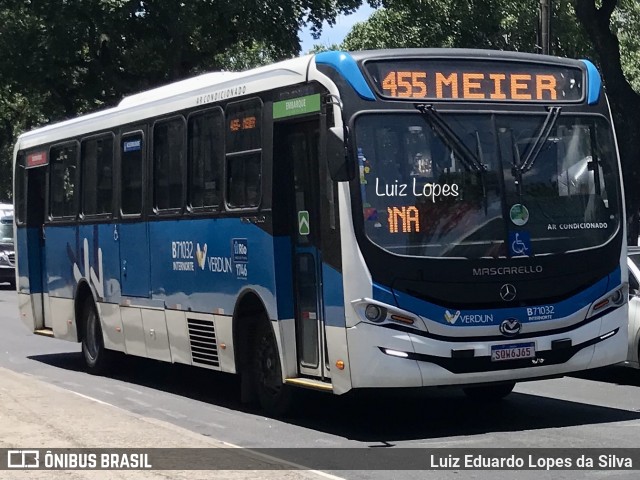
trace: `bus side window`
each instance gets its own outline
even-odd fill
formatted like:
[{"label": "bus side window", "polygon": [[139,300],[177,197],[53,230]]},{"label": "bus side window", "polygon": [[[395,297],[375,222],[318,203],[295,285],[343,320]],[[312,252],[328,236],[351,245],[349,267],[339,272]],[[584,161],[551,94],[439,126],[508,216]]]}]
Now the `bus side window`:
[{"label": "bus side window", "polygon": [[258,206],[260,198],[261,170],[261,158],[259,153],[252,153],[232,158],[228,162],[227,178],[228,186],[228,201],[229,205],[235,208],[250,207],[254,207]]},{"label": "bus side window", "polygon": [[221,109],[217,108],[207,112],[194,115],[189,118],[188,131],[189,200],[188,205],[193,209],[210,208],[220,205],[222,185],[222,169],[224,157],[224,117]]},{"label": "bus side window", "polygon": [[51,162],[50,199],[50,215],[54,218],[65,218],[74,217],[77,213],[78,194],[77,193],[77,155],[78,149],[76,143],[60,146],[52,147],[50,153]]},{"label": "bus side window", "polygon": [[121,210],[123,214],[128,215],[140,214],[142,211],[142,191],[143,153],[143,137],[141,133],[125,136],[121,142],[121,183],[122,187],[121,192]]},{"label": "bus side window", "polygon": [[262,103],[260,99],[252,99],[247,101],[232,103],[227,106],[226,115],[226,172],[227,196],[226,201],[230,208],[254,208],[259,205],[261,197],[261,185],[262,153],[261,149]]},{"label": "bus side window", "polygon": [[92,215],[110,213],[112,209],[113,187],[113,138],[111,135],[104,137],[83,140],[81,145],[82,171],[82,210],[85,215]]},{"label": "bus side window", "polygon": [[178,209],[183,207],[184,174],[186,170],[185,145],[185,126],[183,117],[158,122],[154,125],[153,136],[154,206],[157,210]]}]

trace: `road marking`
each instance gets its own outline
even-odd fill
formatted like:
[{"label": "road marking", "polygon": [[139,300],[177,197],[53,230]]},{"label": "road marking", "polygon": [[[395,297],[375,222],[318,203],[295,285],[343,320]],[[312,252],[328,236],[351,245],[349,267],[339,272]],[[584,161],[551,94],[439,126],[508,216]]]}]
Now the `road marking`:
[{"label": "road marking", "polygon": [[186,415],[185,415],[178,413],[162,408],[156,407],[155,410],[165,414],[166,415],[176,419],[179,419],[186,418]]},{"label": "road marking", "polygon": [[98,403],[104,405],[112,407],[116,406],[104,401],[103,401],[87,395],[82,394],[78,392],[71,390],[65,390],[67,391],[74,394],[78,396]]},{"label": "road marking", "polygon": [[63,381],[62,383],[69,386],[76,387],[81,387],[83,386],[79,384],[74,382],[68,381]]},{"label": "road marking", "polygon": [[221,441],[221,443],[231,448],[235,448],[240,449],[247,451],[256,456],[278,463],[292,466],[300,470],[315,474],[322,477],[333,480],[347,480],[343,477],[340,477],[335,475],[318,470],[309,469],[308,467],[273,456],[258,452],[250,448],[242,447],[225,441]]},{"label": "road marking", "polygon": [[111,395],[115,395],[115,393],[105,389],[98,387],[94,387],[95,390],[105,394]]},{"label": "road marking", "polygon": [[125,386],[121,385],[115,385],[115,387],[120,389],[128,391],[141,395],[143,394],[143,392],[130,387]]},{"label": "road marking", "polygon": [[210,426],[216,428],[222,429],[226,429],[227,427],[223,425],[215,423],[209,422],[205,424],[208,426]]},{"label": "road marking", "polygon": [[125,400],[127,400],[133,403],[135,403],[143,407],[148,408],[152,407],[152,405],[150,404],[134,398],[129,397],[125,397]]}]

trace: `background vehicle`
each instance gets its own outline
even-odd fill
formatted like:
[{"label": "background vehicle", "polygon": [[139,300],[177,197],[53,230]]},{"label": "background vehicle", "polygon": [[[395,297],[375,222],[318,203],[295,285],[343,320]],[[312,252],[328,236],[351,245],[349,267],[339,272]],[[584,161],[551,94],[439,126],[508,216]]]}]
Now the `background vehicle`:
[{"label": "background vehicle", "polygon": [[508,394],[516,381],[556,375],[621,362],[627,351],[627,318],[625,228],[620,171],[611,118],[598,73],[590,62],[504,52],[422,49],[352,53],[325,52],[242,73],[213,73],[129,97],[114,108],[23,134],[15,147],[19,296],[22,318],[32,331],[82,343],[87,368],[98,373],[106,366],[108,350],[241,374],[245,396],[256,395],[267,411],[282,412],[290,402],[293,385],[342,394],[354,388],[460,386],[472,396],[495,398]]},{"label": "background vehicle", "polygon": [[640,247],[630,247],[628,249],[629,286],[629,324],[628,329],[629,345],[627,359],[628,364],[637,368],[640,367],[639,361],[640,349],[640,251]]},{"label": "background vehicle", "polygon": [[14,208],[12,204],[6,204],[0,203],[0,217],[13,216]]},{"label": "background vehicle", "polygon": [[0,217],[0,283],[4,282],[8,282],[11,286],[15,287],[16,283],[15,278],[15,255],[14,240],[13,217],[9,216]]}]

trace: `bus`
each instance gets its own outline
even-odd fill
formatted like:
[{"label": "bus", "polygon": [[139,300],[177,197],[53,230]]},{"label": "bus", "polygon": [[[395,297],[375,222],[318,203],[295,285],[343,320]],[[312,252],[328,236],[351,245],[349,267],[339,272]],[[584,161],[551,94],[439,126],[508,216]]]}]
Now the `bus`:
[{"label": "bus", "polygon": [[127,97],[114,107],[21,134],[15,147],[15,210],[18,300],[21,319],[32,332],[80,343],[88,371],[102,373],[116,352],[238,374],[242,400],[257,401],[268,413],[285,413],[299,387],[341,394],[364,388],[460,387],[473,399],[496,400],[510,393],[518,381],[552,377],[624,361],[627,348],[628,293],[623,192],[614,127],[598,71],[590,61],[511,52],[451,49],[407,49],[354,52],[328,51],[242,72],[213,72]]}]

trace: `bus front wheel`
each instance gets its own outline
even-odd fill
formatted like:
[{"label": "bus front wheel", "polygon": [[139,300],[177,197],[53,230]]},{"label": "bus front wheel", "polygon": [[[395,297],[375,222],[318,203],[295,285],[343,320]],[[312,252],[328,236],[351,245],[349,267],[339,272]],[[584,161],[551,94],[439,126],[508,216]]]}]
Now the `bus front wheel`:
[{"label": "bus front wheel", "polygon": [[290,409],[293,403],[293,396],[291,387],[284,384],[282,380],[282,373],[276,340],[269,320],[265,318],[258,323],[255,333],[253,353],[253,377],[256,395],[263,410],[270,415],[277,416],[285,415]]},{"label": "bus front wheel", "polygon": [[104,346],[104,344],[100,322],[93,300],[89,298],[85,303],[83,308],[84,334],[82,340],[82,352],[85,364],[89,372],[98,375],[106,371],[108,364],[108,353]]},{"label": "bus front wheel", "polygon": [[503,383],[495,385],[488,385],[473,387],[469,387],[463,388],[465,395],[471,399],[483,401],[496,401],[505,397],[511,393],[515,386],[515,382],[510,382],[508,383]]}]

